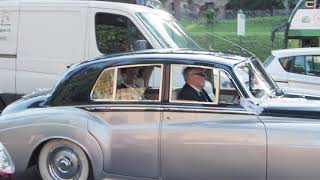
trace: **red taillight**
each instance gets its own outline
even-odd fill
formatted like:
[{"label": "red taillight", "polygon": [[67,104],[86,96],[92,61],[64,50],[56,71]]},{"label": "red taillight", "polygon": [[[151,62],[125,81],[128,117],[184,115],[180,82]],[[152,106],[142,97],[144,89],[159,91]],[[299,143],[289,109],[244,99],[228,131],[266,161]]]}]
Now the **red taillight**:
[{"label": "red taillight", "polygon": [[13,162],[8,152],[2,143],[0,143],[0,176],[9,176],[15,173],[15,167]]}]

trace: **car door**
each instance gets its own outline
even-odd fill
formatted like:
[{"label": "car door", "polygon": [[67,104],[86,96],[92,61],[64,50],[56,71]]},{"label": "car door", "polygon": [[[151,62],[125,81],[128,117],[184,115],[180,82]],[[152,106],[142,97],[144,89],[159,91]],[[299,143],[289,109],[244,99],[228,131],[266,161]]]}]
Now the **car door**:
[{"label": "car door", "polygon": [[[172,65],[169,90],[169,102],[163,105],[164,110],[161,134],[161,176],[163,180],[171,180],[175,179],[194,180],[194,179],[209,180],[216,179],[231,180],[240,179],[253,180],[266,179],[266,134],[264,125],[261,123],[255,114],[247,111],[239,105],[239,100],[241,96],[227,72],[217,68],[211,68],[206,66],[182,65]],[[184,88],[184,81],[185,77],[181,77],[187,67],[205,68],[206,80],[204,89],[210,97],[213,102],[203,102],[179,99],[179,94]]]},{"label": "car door", "polygon": [[287,114],[287,117],[271,116],[261,116],[260,118],[264,123],[266,127],[268,136],[268,170],[267,174],[268,180],[279,180],[277,179],[286,180],[312,180],[319,179],[320,175],[319,169],[320,163],[319,152],[320,144],[319,140],[320,134],[320,124],[318,119],[311,119],[307,117],[299,116],[301,117],[294,117],[294,115]]},{"label": "car door", "polygon": [[104,168],[107,173],[115,175],[120,175],[128,177],[151,178],[155,178],[159,177],[159,133],[161,110],[160,98],[163,69],[161,64],[150,64],[146,65],[136,65],[116,67],[105,69],[100,75],[95,85],[91,94],[91,98],[96,104],[90,108],[109,125],[110,132],[105,132],[108,137],[107,143],[109,144],[108,152],[104,152]]}]

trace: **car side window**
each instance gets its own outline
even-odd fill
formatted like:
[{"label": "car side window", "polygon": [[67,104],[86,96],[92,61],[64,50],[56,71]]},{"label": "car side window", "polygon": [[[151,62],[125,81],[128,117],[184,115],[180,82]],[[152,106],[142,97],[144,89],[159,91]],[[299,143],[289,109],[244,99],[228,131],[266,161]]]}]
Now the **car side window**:
[{"label": "car side window", "polygon": [[97,99],[104,100],[112,100],[113,98],[113,92],[115,84],[114,82],[115,74],[115,69],[107,69],[103,71],[99,77],[97,82],[96,83],[93,91],[91,94],[91,98],[95,100]]},{"label": "car side window", "polygon": [[129,66],[125,66],[116,68],[107,69],[102,72],[97,81],[92,91],[91,95],[91,99],[97,101],[160,101],[161,88],[162,80],[162,65],[133,65]]},{"label": "car side window", "polygon": [[216,88],[218,81],[217,76],[217,70],[212,68],[200,66],[176,65],[171,65],[171,80],[170,97],[170,101],[188,102],[203,103],[217,103],[216,92]]},{"label": "car side window", "polygon": [[290,69],[294,61],[294,57],[282,57],[284,58],[279,58],[279,61],[281,65],[285,71],[290,72]]},{"label": "car side window", "polygon": [[[138,42],[138,40],[146,40],[146,39],[139,30],[130,19],[124,16],[112,14],[102,13],[97,13],[95,19],[96,36],[97,44],[98,48],[101,53],[106,54],[124,52],[129,52],[137,50],[136,45]],[[151,46],[148,42],[147,49],[151,49]]]},{"label": "car side window", "polygon": [[305,63],[304,56],[296,56],[290,70],[290,72],[300,74],[305,74]]},{"label": "car side window", "polygon": [[170,97],[170,102],[190,103],[215,104],[240,104],[240,96],[234,84],[229,75],[224,71],[218,68],[212,68],[203,66],[185,65],[171,65],[171,74]]},{"label": "car side window", "polygon": [[320,78],[320,56],[306,56],[306,74],[308,75],[315,76],[319,76]]}]

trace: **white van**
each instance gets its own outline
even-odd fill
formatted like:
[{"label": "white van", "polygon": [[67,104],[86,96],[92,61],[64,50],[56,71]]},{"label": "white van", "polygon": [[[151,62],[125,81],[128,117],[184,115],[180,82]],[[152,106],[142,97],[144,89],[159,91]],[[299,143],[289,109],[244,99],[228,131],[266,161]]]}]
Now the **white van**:
[{"label": "white van", "polygon": [[139,41],[147,48],[198,48],[197,44],[190,38],[186,34],[180,27],[171,15],[163,11],[137,5],[120,3],[97,1],[67,1],[63,0],[49,1],[23,0],[17,1],[13,0],[7,1],[0,1],[0,103],[4,106],[22,95],[33,91],[40,88],[51,88],[62,74],[66,71],[68,66],[92,58],[105,54],[134,51],[137,43],[139,48]]}]

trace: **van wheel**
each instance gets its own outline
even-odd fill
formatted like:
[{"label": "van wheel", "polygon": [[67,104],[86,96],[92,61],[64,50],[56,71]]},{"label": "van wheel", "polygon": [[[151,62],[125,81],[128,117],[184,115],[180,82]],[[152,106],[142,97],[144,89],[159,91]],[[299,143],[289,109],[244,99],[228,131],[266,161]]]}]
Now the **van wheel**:
[{"label": "van wheel", "polygon": [[70,180],[68,179],[77,180],[87,180],[89,173],[89,164],[88,159],[82,148],[75,144],[69,141],[65,140],[51,140],[43,146],[40,153],[38,163],[39,170],[41,175],[42,179],[51,180]]}]

